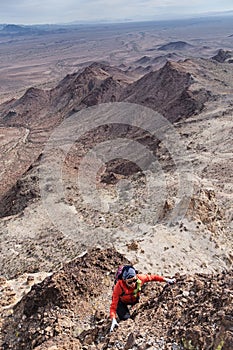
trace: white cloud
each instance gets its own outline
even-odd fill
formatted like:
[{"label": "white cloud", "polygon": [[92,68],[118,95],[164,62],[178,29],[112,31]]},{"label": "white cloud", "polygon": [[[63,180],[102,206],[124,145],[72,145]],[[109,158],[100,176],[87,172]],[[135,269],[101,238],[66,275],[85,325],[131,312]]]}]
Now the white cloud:
[{"label": "white cloud", "polygon": [[233,9],[233,5],[232,0],[205,0],[193,0],[191,1],[183,0],[98,0],[1,0],[0,23],[46,23],[66,22],[78,20],[122,19],[127,18],[135,19],[152,18],[158,16],[168,16],[200,13],[202,12],[228,10]]}]

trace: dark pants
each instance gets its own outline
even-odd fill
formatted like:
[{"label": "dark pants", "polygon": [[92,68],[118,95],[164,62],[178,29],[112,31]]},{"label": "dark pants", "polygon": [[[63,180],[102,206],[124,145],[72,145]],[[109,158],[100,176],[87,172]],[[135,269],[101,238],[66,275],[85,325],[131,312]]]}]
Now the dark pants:
[{"label": "dark pants", "polygon": [[128,320],[126,319],[130,318],[130,314],[129,309],[127,305],[120,301],[118,303],[117,310],[117,314],[120,320]]}]

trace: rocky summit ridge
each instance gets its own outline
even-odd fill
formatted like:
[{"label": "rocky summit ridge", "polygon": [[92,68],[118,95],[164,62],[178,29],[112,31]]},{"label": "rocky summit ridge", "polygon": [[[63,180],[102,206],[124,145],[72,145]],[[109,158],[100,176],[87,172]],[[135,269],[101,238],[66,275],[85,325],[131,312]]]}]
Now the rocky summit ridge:
[{"label": "rocky summit ridge", "polygon": [[[154,349],[196,349],[231,350],[233,341],[232,276],[232,271],[216,274],[199,274],[191,275],[176,273],[177,283],[173,286],[166,285],[156,282],[148,283],[143,291],[140,303],[132,308],[132,318],[119,324],[119,328],[110,334],[109,310],[115,267],[122,263],[131,263],[114,249],[92,249],[83,255],[67,263],[59,270],[40,283],[33,286],[29,292],[16,304],[11,312],[1,307],[1,314],[6,314],[2,327],[2,349],[41,349],[130,349],[135,350]],[[4,284],[1,280],[1,286],[4,296]]]}]

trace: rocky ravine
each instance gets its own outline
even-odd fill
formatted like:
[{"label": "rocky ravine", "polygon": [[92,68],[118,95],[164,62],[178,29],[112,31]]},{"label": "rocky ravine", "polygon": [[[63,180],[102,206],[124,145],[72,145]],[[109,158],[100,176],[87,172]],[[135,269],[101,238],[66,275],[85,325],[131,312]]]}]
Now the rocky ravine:
[{"label": "rocky ravine", "polygon": [[[120,323],[119,329],[109,334],[110,322],[108,315],[115,269],[118,264],[127,263],[127,260],[113,249],[103,250],[96,249],[90,251],[83,256],[65,264],[63,268],[33,287],[12,310],[1,308],[1,316],[5,315],[2,327],[2,349],[51,349],[135,349],[196,349],[231,350],[233,340],[232,271],[218,274],[200,274],[190,275],[176,273],[177,284],[173,286],[165,286],[160,283],[153,282],[146,285],[142,295],[141,302],[132,309],[132,319]],[[1,280],[1,286],[4,295],[4,282]]]}]

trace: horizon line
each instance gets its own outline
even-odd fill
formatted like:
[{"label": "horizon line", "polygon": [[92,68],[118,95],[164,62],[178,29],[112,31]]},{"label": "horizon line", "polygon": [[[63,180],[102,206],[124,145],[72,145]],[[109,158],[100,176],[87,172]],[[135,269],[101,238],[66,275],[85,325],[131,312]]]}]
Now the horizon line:
[{"label": "horizon line", "polygon": [[149,22],[154,22],[175,21],[190,20],[194,19],[203,18],[213,18],[218,17],[233,16],[233,8],[232,10],[220,11],[215,11],[207,12],[192,14],[184,14],[183,16],[175,15],[170,17],[142,18],[129,18],[113,19],[109,19],[101,18],[103,19],[83,20],[74,20],[67,22],[53,22],[33,23],[29,24],[22,22],[7,22],[5,21],[0,23],[0,25],[11,25],[32,26],[49,25],[53,26],[66,25],[66,26],[71,25],[86,25],[91,24],[89,25],[98,24],[124,24],[128,23]]}]

